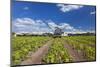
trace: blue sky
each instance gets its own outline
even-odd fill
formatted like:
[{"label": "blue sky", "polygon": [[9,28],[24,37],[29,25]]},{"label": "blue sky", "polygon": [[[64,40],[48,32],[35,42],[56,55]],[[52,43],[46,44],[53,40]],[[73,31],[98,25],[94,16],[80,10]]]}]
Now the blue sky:
[{"label": "blue sky", "polygon": [[[13,1],[12,6],[12,31],[15,32],[50,32],[54,30],[56,26],[61,27],[59,28],[64,28],[63,30],[66,32],[82,32],[95,31],[95,25],[96,21],[95,23],[96,10],[95,6],[78,5],[66,4],[51,3],[47,3],[31,2],[27,2]],[[52,29],[50,29],[51,26]],[[48,26],[49,24],[49,27]]]}]

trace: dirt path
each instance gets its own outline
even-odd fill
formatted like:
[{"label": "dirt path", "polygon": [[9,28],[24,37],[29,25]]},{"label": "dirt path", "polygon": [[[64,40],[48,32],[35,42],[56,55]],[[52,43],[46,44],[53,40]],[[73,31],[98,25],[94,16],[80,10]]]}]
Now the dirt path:
[{"label": "dirt path", "polygon": [[73,62],[84,61],[86,61],[86,59],[84,58],[82,53],[78,53],[77,50],[73,49],[73,47],[66,42],[67,41],[63,39],[64,46],[68,51],[68,52],[72,58],[73,60]]},{"label": "dirt path", "polygon": [[48,52],[49,48],[52,43],[52,40],[49,41],[43,46],[39,48],[36,52],[32,54],[30,58],[22,62],[21,65],[25,65],[34,64],[41,64],[42,63],[41,60],[42,62],[42,57],[46,55]]}]

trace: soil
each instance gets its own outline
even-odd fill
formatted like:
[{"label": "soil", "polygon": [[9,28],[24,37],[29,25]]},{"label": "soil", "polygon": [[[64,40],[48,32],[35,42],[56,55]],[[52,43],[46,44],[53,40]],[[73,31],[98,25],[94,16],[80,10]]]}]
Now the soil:
[{"label": "soil", "polygon": [[[53,40],[49,40],[51,41],[48,41],[45,45],[41,47],[34,53],[35,52],[31,53],[31,54],[29,58],[23,61],[20,65],[24,65],[35,64],[43,64],[42,59],[48,52],[48,51],[50,48],[49,47],[53,45],[51,45]],[[79,53],[75,48],[74,50],[72,46],[68,44],[66,40],[62,39],[62,41],[64,45],[64,46],[68,52],[71,57],[72,57],[73,61],[71,62],[75,62],[86,61],[86,59],[84,57],[83,52],[81,52]]]},{"label": "soil", "polygon": [[64,46],[67,50],[70,56],[72,57],[73,61],[71,62],[75,62],[86,61],[86,58],[85,60],[84,56],[82,52],[79,53],[75,48],[74,50],[72,46],[68,44],[66,40],[63,40]]},{"label": "soil", "polygon": [[31,58],[27,58],[29,59],[23,61],[21,64],[22,65],[37,64],[42,64],[42,57],[46,55],[48,52],[49,48],[52,43],[52,39],[51,41],[48,41],[45,45],[41,47],[34,53],[31,53],[33,54],[29,57]]}]

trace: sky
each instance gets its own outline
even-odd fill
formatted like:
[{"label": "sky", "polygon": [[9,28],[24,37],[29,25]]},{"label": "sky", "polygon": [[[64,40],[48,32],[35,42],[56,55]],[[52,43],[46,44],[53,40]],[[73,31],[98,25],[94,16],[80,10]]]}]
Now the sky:
[{"label": "sky", "polygon": [[34,2],[29,2],[17,1],[13,1],[12,5],[11,6],[12,10],[11,8],[12,18],[12,31],[15,32],[53,32],[55,29],[55,27],[59,27],[59,28],[63,29],[64,32],[95,32],[96,16],[96,8],[95,6],[83,5],[70,4],[54,3],[50,3]]}]

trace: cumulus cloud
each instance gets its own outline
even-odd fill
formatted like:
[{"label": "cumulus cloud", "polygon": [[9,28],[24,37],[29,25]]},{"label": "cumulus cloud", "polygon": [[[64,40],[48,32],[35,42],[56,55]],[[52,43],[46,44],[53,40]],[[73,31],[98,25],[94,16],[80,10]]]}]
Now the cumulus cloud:
[{"label": "cumulus cloud", "polygon": [[35,23],[35,21],[29,18],[18,18],[14,21],[15,23],[16,28],[17,27],[22,26],[23,27],[24,26],[31,25]]},{"label": "cumulus cloud", "polygon": [[62,12],[68,12],[73,10],[77,10],[83,7],[82,5],[69,5],[61,4],[57,4],[57,5],[60,9]]},{"label": "cumulus cloud", "polygon": [[53,30],[55,30],[55,27],[58,27],[63,30],[68,31],[73,31],[71,32],[76,31],[78,30],[74,28],[74,27],[67,23],[61,23],[57,24],[59,25],[55,24],[56,23],[50,20],[48,22],[49,27]]},{"label": "cumulus cloud", "polygon": [[13,21],[13,26],[12,27],[18,32],[24,31],[29,32],[46,32],[50,31],[50,30],[45,23],[41,20],[34,20],[30,18],[18,18]]},{"label": "cumulus cloud", "polygon": [[25,10],[28,10],[30,8],[26,6],[27,7],[22,8]]},{"label": "cumulus cloud", "polygon": [[49,28],[51,28],[54,32],[55,28],[55,27],[59,26],[56,24],[54,24],[56,23],[51,20],[49,20],[45,22],[49,23],[48,24]]},{"label": "cumulus cloud", "polygon": [[74,28],[74,26],[73,28],[70,24],[66,23],[61,23],[59,27],[63,29],[65,28],[66,29],[70,29],[70,30]]},{"label": "cumulus cloud", "polygon": [[27,32],[51,32],[55,30],[55,27],[58,27],[62,29],[63,30],[68,32],[69,31],[74,32],[72,31],[76,31],[78,30],[74,28],[74,27],[67,23],[61,23],[57,24],[51,20],[45,20],[47,21],[39,20],[41,19],[36,20],[29,18],[19,18],[15,19],[12,23],[13,23],[12,26],[13,24],[12,28],[14,32],[24,32],[22,31]]},{"label": "cumulus cloud", "polygon": [[89,13],[91,14],[92,15],[93,15],[97,12],[94,11]]}]

